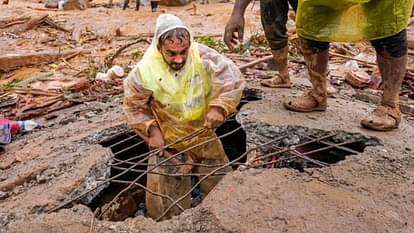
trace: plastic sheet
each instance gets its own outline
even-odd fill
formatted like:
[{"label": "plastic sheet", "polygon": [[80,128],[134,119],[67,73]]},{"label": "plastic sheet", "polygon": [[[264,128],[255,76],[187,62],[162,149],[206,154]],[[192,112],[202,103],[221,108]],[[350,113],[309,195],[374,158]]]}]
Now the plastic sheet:
[{"label": "plastic sheet", "polygon": [[313,40],[328,42],[347,42],[379,39],[394,35],[407,27],[413,5],[414,0],[338,0],[334,1],[330,0],[299,0],[299,5],[297,15],[297,32],[301,37]]}]

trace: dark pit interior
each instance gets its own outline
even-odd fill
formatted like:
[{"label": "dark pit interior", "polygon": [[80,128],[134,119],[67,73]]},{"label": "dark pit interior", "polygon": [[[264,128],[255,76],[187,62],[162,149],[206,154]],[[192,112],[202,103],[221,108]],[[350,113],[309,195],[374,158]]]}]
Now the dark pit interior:
[{"label": "dark pit interior", "polygon": [[[358,155],[364,151],[367,146],[376,146],[382,144],[380,140],[374,137],[370,137],[355,133],[348,133],[343,131],[333,132],[327,132],[320,130],[290,126],[282,130],[278,130],[278,135],[285,135],[287,137],[274,145],[267,146],[261,150],[261,156],[272,155],[265,158],[266,167],[275,168],[291,168],[296,169],[302,172],[307,168],[320,167],[332,165],[344,160],[349,156]],[[283,153],[276,153],[280,151]]]},{"label": "dark pit interior", "polygon": [[[122,163],[118,162],[136,156],[148,152],[148,148],[146,144],[142,143],[136,146],[133,146],[142,141],[133,131],[126,132],[114,135],[100,142],[100,145],[110,148],[113,154],[116,154],[113,164],[117,165],[111,167],[111,177],[115,176],[122,172],[121,168],[127,169],[132,164]],[[146,211],[145,206],[145,191],[137,187],[121,195],[115,206],[108,209],[102,217],[104,220],[118,221],[122,221],[129,217],[145,215]],[[244,130],[239,130],[229,136],[221,138],[221,142],[230,161],[238,157],[246,151],[246,134]],[[125,184],[111,182],[109,186],[99,193],[88,206],[94,211],[98,208],[101,209],[108,203],[122,190],[129,185]],[[246,89],[244,93],[240,104],[238,110],[245,104],[251,101],[261,100],[261,93],[259,89]],[[238,128],[240,125],[233,116],[229,119],[221,126],[216,131],[217,135],[220,136]],[[127,172],[116,180],[128,181],[132,181],[142,173],[134,172]],[[139,180],[139,184],[146,185],[146,175]],[[134,167],[139,170],[147,170],[146,165]],[[240,162],[245,162],[247,158],[243,158]],[[128,161],[131,162],[137,162],[139,159]]]}]

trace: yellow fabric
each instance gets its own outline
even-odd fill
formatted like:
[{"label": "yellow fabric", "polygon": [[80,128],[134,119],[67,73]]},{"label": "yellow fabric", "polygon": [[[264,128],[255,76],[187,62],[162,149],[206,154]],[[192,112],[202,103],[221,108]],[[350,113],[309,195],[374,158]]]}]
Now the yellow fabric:
[{"label": "yellow fabric", "polygon": [[398,33],[406,28],[411,14],[414,0],[320,0],[299,0],[296,23],[297,23],[297,32],[301,37],[313,40],[329,42],[346,42],[378,39],[388,37]]},{"label": "yellow fabric", "polygon": [[[184,67],[183,75],[177,78],[172,76],[168,67],[158,49],[150,47],[145,56],[138,64],[141,79],[143,88],[152,91],[152,95],[156,102],[152,108],[153,112],[162,131],[167,144],[171,143],[199,129],[203,128],[204,124],[204,116],[208,109],[208,97],[211,86],[211,81],[210,74],[204,70],[198,49],[198,44],[194,42],[190,45],[189,57],[191,64]],[[175,147],[185,147],[190,144],[186,142],[186,145],[182,144]]]}]

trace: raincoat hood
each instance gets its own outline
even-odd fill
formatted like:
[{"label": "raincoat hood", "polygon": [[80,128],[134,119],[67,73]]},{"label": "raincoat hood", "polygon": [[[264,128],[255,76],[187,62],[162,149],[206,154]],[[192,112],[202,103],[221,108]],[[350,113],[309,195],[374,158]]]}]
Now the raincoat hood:
[{"label": "raincoat hood", "polygon": [[179,28],[183,28],[183,29],[187,30],[190,35],[190,43],[194,41],[193,40],[192,34],[189,29],[179,18],[174,15],[170,14],[162,14],[157,18],[155,31],[151,46],[155,46],[156,47],[158,45],[159,39],[162,35],[169,31]]}]

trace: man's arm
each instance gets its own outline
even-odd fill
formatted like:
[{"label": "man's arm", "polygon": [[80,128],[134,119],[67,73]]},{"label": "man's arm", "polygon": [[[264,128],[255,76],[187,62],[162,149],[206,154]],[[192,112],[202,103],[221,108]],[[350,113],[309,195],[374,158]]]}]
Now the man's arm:
[{"label": "man's arm", "polygon": [[[248,5],[252,0],[236,0],[232,13],[231,17],[225,28],[224,41],[229,48],[232,50],[237,43],[237,40],[241,42],[243,41],[244,27],[244,14],[246,9]],[[237,35],[234,34],[237,32]]]},{"label": "man's arm", "polygon": [[238,105],[244,88],[245,82],[238,68],[231,60],[220,54],[216,51],[204,45],[199,45],[199,49],[201,57],[202,58],[204,67],[212,74],[212,86],[209,98],[210,98],[209,105],[209,110],[206,116],[207,120],[207,128],[215,128],[219,125],[230,115],[235,112]]},{"label": "man's arm", "polygon": [[142,87],[137,67],[135,67],[124,81],[124,99],[123,108],[126,118],[128,125],[135,130],[137,134],[141,136],[151,149],[154,148],[159,148],[164,146],[163,136],[153,115],[149,103],[150,99],[152,95],[152,92]]}]

